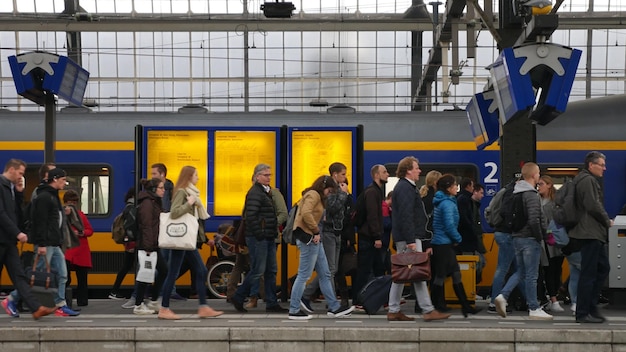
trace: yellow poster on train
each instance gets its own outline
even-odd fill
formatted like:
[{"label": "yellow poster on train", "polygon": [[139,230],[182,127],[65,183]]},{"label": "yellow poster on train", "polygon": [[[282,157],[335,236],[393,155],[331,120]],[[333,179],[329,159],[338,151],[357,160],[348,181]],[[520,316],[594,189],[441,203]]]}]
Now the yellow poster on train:
[{"label": "yellow poster on train", "polygon": [[[317,177],[329,174],[328,167],[334,162],[340,162],[347,166],[347,180],[352,181],[353,169],[352,163],[354,150],[353,149],[353,131],[315,131],[305,130],[301,131],[295,130],[291,133],[292,146],[291,144],[291,163],[292,199],[294,203],[301,198],[301,193],[305,188],[310,187]],[[349,184],[349,190],[353,188],[353,184]]]},{"label": "yellow poster on train", "polygon": [[152,130],[147,132],[147,177],[150,177],[151,164],[162,163],[166,165],[167,169],[167,178],[171,180],[175,184],[183,166],[194,166],[197,170],[199,179],[197,184],[203,204],[207,205],[208,162],[208,131],[182,131]]},{"label": "yellow poster on train", "polygon": [[241,216],[246,194],[251,186],[254,167],[261,162],[270,165],[272,174],[271,186],[275,188],[276,176],[276,131],[215,131],[215,157],[213,182],[214,186],[214,212],[216,216]]}]

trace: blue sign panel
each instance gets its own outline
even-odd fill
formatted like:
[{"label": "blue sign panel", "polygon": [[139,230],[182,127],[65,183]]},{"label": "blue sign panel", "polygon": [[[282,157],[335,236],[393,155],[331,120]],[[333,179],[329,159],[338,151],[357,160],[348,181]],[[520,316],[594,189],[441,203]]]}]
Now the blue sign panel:
[{"label": "blue sign panel", "polygon": [[67,57],[61,56],[57,64],[50,64],[54,70],[54,75],[45,78],[43,84],[43,88],[56,94],[61,98],[74,105],[81,106],[83,98],[87,85],[89,74],[87,71]]},{"label": "blue sign panel", "polygon": [[516,58],[512,48],[505,48],[496,61],[491,65],[490,70],[497,102],[503,124],[510,120],[523,114],[531,109],[535,104],[535,96],[530,75],[520,73],[520,69],[526,60],[526,57]]},{"label": "blue sign panel", "polygon": [[466,112],[477,149],[481,150],[498,140],[500,133],[500,125],[498,111],[495,107],[494,94],[493,90],[488,92],[479,93],[472,97],[466,108]]}]

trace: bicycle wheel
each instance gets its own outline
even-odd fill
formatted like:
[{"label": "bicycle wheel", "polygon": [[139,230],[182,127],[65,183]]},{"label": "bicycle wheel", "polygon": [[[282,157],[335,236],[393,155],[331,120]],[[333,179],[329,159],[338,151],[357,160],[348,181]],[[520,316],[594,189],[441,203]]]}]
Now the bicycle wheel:
[{"label": "bicycle wheel", "polygon": [[231,261],[220,261],[211,267],[208,273],[208,288],[211,294],[217,298],[226,298],[227,287],[230,277],[232,271],[234,267],[235,263]]}]

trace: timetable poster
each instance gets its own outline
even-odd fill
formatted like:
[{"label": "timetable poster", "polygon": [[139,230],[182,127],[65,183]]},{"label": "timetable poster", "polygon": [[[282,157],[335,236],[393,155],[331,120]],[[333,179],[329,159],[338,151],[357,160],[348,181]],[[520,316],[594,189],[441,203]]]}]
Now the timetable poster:
[{"label": "timetable poster", "polygon": [[292,202],[295,203],[301,198],[301,194],[304,189],[310,187],[317,177],[324,175],[329,175],[329,166],[334,162],[340,162],[347,166],[347,172],[346,176],[349,181],[349,189],[353,188],[352,182],[353,166],[352,162],[354,150],[353,143],[353,131],[327,131],[293,130],[291,134],[291,187]]},{"label": "timetable poster", "polygon": [[276,186],[277,164],[276,155],[277,131],[227,131],[215,131],[214,144],[215,161],[214,166],[214,212],[216,216],[241,216],[246,195],[252,184],[253,171],[257,164],[264,163],[271,166],[271,188]]},{"label": "timetable poster", "polygon": [[147,133],[147,163],[146,167],[147,177],[150,178],[151,165],[158,163],[163,163],[167,168],[167,177],[175,184],[183,166],[194,166],[197,170],[199,179],[197,184],[202,202],[206,208],[207,202],[208,160],[207,154],[208,148],[208,131],[191,131],[149,130]]}]

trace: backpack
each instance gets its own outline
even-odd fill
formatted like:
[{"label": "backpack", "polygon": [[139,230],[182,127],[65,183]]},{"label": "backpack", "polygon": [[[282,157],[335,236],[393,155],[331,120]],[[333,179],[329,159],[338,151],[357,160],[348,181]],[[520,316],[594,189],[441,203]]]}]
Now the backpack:
[{"label": "backpack", "polygon": [[[496,193],[485,210],[485,218],[487,222],[492,228],[496,229],[500,229],[505,226],[504,213],[502,207],[503,204],[508,204],[513,194],[514,187],[515,183],[511,182],[503,188]],[[506,232],[511,232],[509,231],[503,231]]]},{"label": "backpack", "polygon": [[510,228],[511,233],[520,231],[527,224],[528,220],[526,209],[523,198],[523,192],[513,194],[509,202],[504,204],[503,208],[504,210],[504,217],[505,227]]},{"label": "backpack", "polygon": [[296,239],[293,233],[294,231],[294,225],[297,212],[298,208],[298,203],[290,209],[288,216],[285,226],[282,233],[282,239],[284,243],[295,245],[296,243]]},{"label": "backpack", "polygon": [[127,242],[132,242],[136,240],[139,229],[137,219],[137,207],[132,203],[127,203],[123,211],[115,217],[111,227],[112,239],[118,244],[123,244]]},{"label": "backpack", "polygon": [[352,212],[351,217],[353,224],[358,228],[364,225],[367,219],[366,216],[365,190],[360,193],[356,200],[356,204]]},{"label": "backpack", "polygon": [[576,177],[574,180],[570,180],[562,185],[562,186],[556,193],[554,201],[553,216],[554,222],[569,230],[576,226],[580,218],[578,214],[576,203],[576,185],[578,181]]}]

